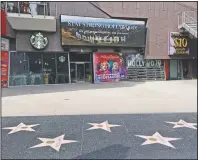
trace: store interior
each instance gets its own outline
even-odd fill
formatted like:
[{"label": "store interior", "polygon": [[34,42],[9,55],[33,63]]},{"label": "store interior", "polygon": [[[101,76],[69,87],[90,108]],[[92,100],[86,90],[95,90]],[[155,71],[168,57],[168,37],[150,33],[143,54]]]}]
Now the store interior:
[{"label": "store interior", "polygon": [[33,52],[10,52],[10,60],[9,65],[10,63],[9,82],[9,86],[30,85],[53,84],[71,83],[86,82],[91,82],[91,72],[90,53],[79,54],[79,53],[65,53],[55,53]]},{"label": "store interior", "polygon": [[191,60],[185,59],[181,60],[170,60],[170,80],[175,80],[188,79],[192,79],[192,64]]}]

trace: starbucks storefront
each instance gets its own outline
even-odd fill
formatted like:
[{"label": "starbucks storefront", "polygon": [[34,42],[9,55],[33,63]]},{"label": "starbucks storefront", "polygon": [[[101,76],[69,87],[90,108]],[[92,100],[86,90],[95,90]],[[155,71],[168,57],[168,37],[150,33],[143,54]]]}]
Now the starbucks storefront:
[{"label": "starbucks storefront", "polygon": [[9,82],[9,86],[30,85],[52,84],[70,83],[69,82],[69,73],[68,58],[68,54],[66,53],[58,53],[26,52],[10,52],[10,67]]}]

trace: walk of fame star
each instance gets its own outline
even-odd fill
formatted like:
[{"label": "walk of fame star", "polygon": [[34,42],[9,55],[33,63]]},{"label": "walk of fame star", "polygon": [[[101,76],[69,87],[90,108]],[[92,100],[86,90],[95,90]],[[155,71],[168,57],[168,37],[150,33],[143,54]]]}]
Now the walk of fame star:
[{"label": "walk of fame star", "polygon": [[89,124],[93,126],[94,127],[92,127],[86,130],[102,129],[106,131],[111,132],[111,127],[117,127],[122,125],[119,125],[109,124],[108,121],[105,121],[101,123],[87,123]]},{"label": "walk of fame star", "polygon": [[7,129],[12,130],[7,134],[17,133],[15,132],[23,131],[27,131],[34,132],[35,130],[31,128],[39,125],[41,124],[39,124],[27,125],[21,122],[20,124],[14,127],[6,127],[1,129]]},{"label": "walk of fame star", "polygon": [[181,128],[185,127],[193,129],[197,129],[196,130],[198,129],[193,125],[197,125],[197,123],[188,123],[183,120],[180,119],[178,122],[173,122],[165,121],[165,123],[174,124],[173,128]]},{"label": "walk of fame star", "polygon": [[37,138],[43,142],[39,144],[31,147],[29,148],[35,148],[48,146],[54,149],[59,152],[60,148],[62,144],[65,144],[77,142],[79,141],[71,140],[64,140],[64,136],[65,136],[64,134],[62,135],[52,139],[48,138]]},{"label": "walk of fame star", "polygon": [[137,135],[136,136],[146,139],[147,140],[143,143],[141,144],[143,145],[154,144],[158,143],[164,145],[175,149],[175,147],[168,141],[172,141],[182,139],[180,138],[174,138],[164,137],[162,136],[157,132],[151,136]]}]

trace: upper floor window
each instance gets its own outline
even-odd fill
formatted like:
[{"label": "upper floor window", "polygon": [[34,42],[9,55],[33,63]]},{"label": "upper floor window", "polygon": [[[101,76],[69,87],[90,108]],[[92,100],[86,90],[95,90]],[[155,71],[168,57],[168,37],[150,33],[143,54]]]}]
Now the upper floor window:
[{"label": "upper floor window", "polygon": [[47,2],[42,2],[36,1],[38,2],[26,1],[22,1],[18,2],[15,1],[11,2],[5,2],[5,8],[8,13],[16,13],[20,14],[18,13],[25,14],[31,14],[32,16],[37,15],[49,15],[49,6]]}]

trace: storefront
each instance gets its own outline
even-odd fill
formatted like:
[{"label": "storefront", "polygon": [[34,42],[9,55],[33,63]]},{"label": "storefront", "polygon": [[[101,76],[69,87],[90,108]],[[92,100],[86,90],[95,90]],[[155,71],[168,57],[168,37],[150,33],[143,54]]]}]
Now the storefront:
[{"label": "storefront", "polygon": [[9,62],[10,66],[9,73],[9,86],[32,85],[57,84],[86,82],[91,83],[112,82],[116,82],[130,80],[163,80],[166,78],[165,71],[165,64],[163,60],[145,60],[146,30],[146,20],[131,20],[109,19],[69,16],[61,15],[60,19],[61,41],[61,45],[62,51],[54,49],[52,40],[48,40],[51,35],[41,32],[32,32],[26,35],[31,43],[24,44],[17,48],[25,51],[11,51],[9,54]]},{"label": "storefront", "polygon": [[140,54],[137,50],[133,49],[135,50],[127,53],[125,52],[121,53],[94,53],[94,71],[95,83],[104,82],[113,82],[133,80],[165,80],[165,72],[164,61],[162,60],[146,60],[144,59],[144,55]]},{"label": "storefront", "polygon": [[[17,51],[11,51],[9,54],[9,86],[31,85],[57,84],[87,82],[89,83],[116,82],[130,80],[148,80],[183,79],[188,79],[192,77],[192,68],[191,59],[185,58],[182,59],[181,56],[188,56],[190,52],[185,40],[180,43],[184,46],[175,45],[176,41],[174,39],[170,40],[170,48],[169,53],[170,59],[163,60],[161,59],[145,59],[146,33],[146,20],[132,20],[110,19],[72,16],[61,15],[60,20],[60,35],[54,34],[40,32],[22,33],[23,37],[28,37],[29,41],[24,44],[17,43]],[[52,39],[53,37],[56,41],[59,37],[60,42],[55,43]],[[21,37],[19,33],[17,37]],[[48,40],[50,36],[52,40]],[[60,45],[57,48],[56,44]]]},{"label": "storefront", "polygon": [[61,15],[60,20],[60,37],[57,37],[61,40],[58,44],[60,48],[52,46],[54,42],[47,37],[52,37],[49,33],[37,32],[33,32],[24,35],[29,38],[30,43],[22,45],[18,42],[19,49],[25,51],[11,51],[9,54],[9,86],[30,85],[56,84],[73,83],[86,82],[90,83],[115,82],[133,80],[166,80],[187,79],[191,79],[193,73],[192,66],[195,66],[193,61],[189,44],[188,36],[183,34],[172,32],[170,33],[169,54],[170,59],[145,59],[146,33],[146,20],[132,20],[110,19],[85,17],[69,16]]},{"label": "storefront", "polygon": [[[134,53],[132,52],[138,53],[144,56],[145,52],[146,26],[146,20],[131,20],[111,19],[97,18],[85,17],[71,16],[61,15],[60,19],[61,23],[61,39],[62,47],[69,52],[70,62],[70,66],[71,82],[90,81],[94,83],[107,82],[117,82],[121,80],[127,80],[127,70],[128,68],[126,62],[127,55]],[[78,54],[69,51],[74,47],[76,48],[80,48],[80,51]],[[90,52],[87,53],[81,50],[89,48]],[[79,60],[72,60],[71,56],[72,57],[77,57],[75,58]],[[128,49],[129,54],[123,51]]]},{"label": "storefront", "polygon": [[69,73],[68,54],[66,53],[56,53],[34,52],[10,52],[10,69],[9,82],[9,86],[28,85],[33,85],[50,84],[54,84],[69,83]]},{"label": "storefront", "polygon": [[172,80],[188,79],[192,79],[193,75],[192,69],[193,67],[193,61],[194,57],[193,52],[194,47],[191,47],[192,41],[190,38],[188,33],[170,32],[169,41],[169,55],[171,59],[168,63],[169,67],[169,79]]}]

